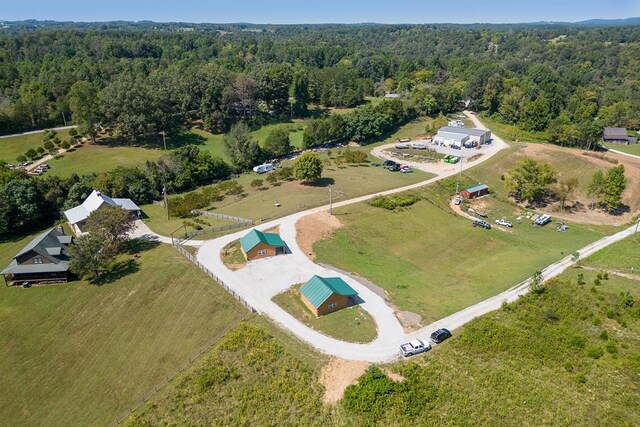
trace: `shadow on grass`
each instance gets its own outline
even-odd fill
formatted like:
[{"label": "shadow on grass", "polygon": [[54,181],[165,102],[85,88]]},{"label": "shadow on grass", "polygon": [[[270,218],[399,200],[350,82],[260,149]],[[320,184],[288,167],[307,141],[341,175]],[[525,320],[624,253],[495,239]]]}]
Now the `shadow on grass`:
[{"label": "shadow on grass", "polygon": [[112,283],[126,276],[139,271],[140,267],[137,261],[133,259],[129,259],[114,263],[108,270],[104,272],[97,278],[90,281],[91,284],[99,286]]},{"label": "shadow on grass", "polygon": [[125,243],[123,250],[127,254],[132,255],[137,253],[139,254],[143,252],[151,250],[159,246],[160,242],[154,239],[131,239]]},{"label": "shadow on grass", "polygon": [[[164,149],[164,143],[162,134],[148,134],[150,135],[141,136],[133,140],[125,138],[121,136],[113,136],[103,135],[94,145],[106,147],[137,147],[151,149]],[[203,145],[207,142],[206,138],[198,134],[184,130],[174,135],[166,137],[167,149],[173,149],[188,145]]]},{"label": "shadow on grass", "polygon": [[332,178],[328,177],[324,177],[312,182],[303,182],[302,184],[309,187],[328,187],[329,185],[333,185],[336,181]]}]

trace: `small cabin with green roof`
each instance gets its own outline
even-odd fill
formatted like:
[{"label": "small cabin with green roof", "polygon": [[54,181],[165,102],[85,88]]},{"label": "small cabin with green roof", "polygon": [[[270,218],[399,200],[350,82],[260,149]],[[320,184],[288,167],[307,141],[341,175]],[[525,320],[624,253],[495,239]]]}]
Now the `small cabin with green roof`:
[{"label": "small cabin with green roof", "polygon": [[262,258],[274,256],[286,253],[286,245],[279,235],[276,233],[268,233],[253,229],[250,232],[240,239],[240,244],[247,261]]},{"label": "small cabin with green roof", "polygon": [[325,278],[315,275],[300,288],[301,299],[306,306],[317,316],[324,315],[348,307],[353,304],[353,297],[358,296],[357,292],[342,279],[338,277]]}]

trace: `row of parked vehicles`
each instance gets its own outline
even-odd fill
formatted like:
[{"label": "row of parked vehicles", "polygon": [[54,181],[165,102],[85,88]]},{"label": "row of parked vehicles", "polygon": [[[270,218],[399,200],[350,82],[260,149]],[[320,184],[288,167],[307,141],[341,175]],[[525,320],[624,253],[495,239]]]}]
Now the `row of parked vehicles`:
[{"label": "row of parked vehicles", "polygon": [[[425,352],[431,349],[432,347],[430,342],[426,340],[417,339],[409,342],[405,343],[400,346],[400,353],[405,357],[414,355]],[[439,344],[446,340],[452,336],[451,332],[448,329],[442,328],[433,332],[430,337],[430,341],[435,344]]]},{"label": "row of parked vehicles", "polygon": [[36,167],[36,168],[31,171],[28,172],[29,175],[34,175],[38,176],[41,175],[49,169],[49,167],[47,164],[43,164]]},{"label": "row of parked vehicles", "polygon": [[398,164],[397,162],[390,160],[385,160],[383,164],[383,167],[388,170],[393,172],[397,172],[398,171],[402,173],[412,173],[413,171],[411,167],[407,165]]}]

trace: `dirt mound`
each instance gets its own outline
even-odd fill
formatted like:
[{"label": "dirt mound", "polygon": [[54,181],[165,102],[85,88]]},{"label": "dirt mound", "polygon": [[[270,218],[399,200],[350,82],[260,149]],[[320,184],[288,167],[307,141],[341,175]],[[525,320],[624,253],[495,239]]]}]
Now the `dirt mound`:
[{"label": "dirt mound", "polygon": [[338,218],[328,213],[328,211],[323,211],[318,213],[301,218],[296,224],[296,230],[297,242],[300,248],[311,260],[315,260],[315,254],[313,251],[313,244],[330,236],[334,231],[342,226]]},{"label": "dirt mound", "polygon": [[369,363],[361,361],[352,361],[336,358],[332,358],[328,364],[324,366],[320,375],[320,382],[325,388],[325,394],[323,398],[324,403],[329,404],[334,404],[342,398],[347,387],[352,384],[355,384],[360,376],[364,373],[369,365]]}]

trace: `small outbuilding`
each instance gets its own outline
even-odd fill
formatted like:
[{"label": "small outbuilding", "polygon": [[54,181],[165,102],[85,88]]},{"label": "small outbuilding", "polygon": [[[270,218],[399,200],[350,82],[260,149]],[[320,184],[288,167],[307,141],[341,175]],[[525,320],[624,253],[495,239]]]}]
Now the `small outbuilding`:
[{"label": "small outbuilding", "polygon": [[255,259],[264,258],[284,254],[286,253],[286,244],[277,233],[266,233],[253,229],[246,235],[240,239],[240,245],[245,256],[248,261]]},{"label": "small outbuilding", "polygon": [[460,193],[461,196],[467,199],[472,199],[480,197],[485,195],[489,193],[489,187],[484,184],[477,184],[477,185],[465,188]]},{"label": "small outbuilding", "polygon": [[342,279],[338,277],[325,278],[315,275],[300,288],[301,299],[306,306],[317,316],[328,314],[350,306],[354,304],[354,297],[358,295],[356,291],[352,288]]},{"label": "small outbuilding", "polygon": [[604,129],[603,140],[605,143],[626,145],[633,144],[637,143],[637,138],[631,137],[628,134],[626,128],[614,128],[608,127]]}]

